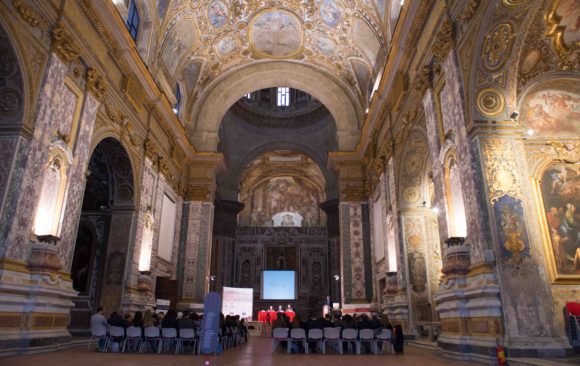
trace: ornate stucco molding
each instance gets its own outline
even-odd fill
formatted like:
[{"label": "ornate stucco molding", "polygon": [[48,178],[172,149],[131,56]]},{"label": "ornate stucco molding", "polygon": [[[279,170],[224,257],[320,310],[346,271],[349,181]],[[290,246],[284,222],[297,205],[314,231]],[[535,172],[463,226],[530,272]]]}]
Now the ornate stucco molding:
[{"label": "ornate stucco molding", "polygon": [[99,101],[103,102],[104,95],[107,89],[104,83],[103,78],[100,72],[93,68],[88,68],[86,73],[87,87],[88,91],[92,93]]},{"label": "ornate stucco molding", "polygon": [[68,33],[62,21],[55,25],[51,32],[52,43],[51,47],[54,52],[64,61],[68,63],[75,60],[79,56],[80,50],[76,44],[73,39]]}]

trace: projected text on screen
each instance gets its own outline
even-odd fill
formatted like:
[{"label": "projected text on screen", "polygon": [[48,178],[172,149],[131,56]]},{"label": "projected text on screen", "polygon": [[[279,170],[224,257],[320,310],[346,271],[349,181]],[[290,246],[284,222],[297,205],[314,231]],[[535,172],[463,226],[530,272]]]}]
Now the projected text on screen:
[{"label": "projected text on screen", "polygon": [[262,271],[261,298],[265,300],[286,300],[295,299],[295,271]]}]

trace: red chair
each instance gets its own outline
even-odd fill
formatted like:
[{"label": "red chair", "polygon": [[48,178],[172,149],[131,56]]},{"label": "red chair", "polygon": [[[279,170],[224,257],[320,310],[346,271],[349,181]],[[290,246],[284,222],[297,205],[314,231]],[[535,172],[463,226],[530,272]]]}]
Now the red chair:
[{"label": "red chair", "polygon": [[568,324],[571,343],[574,346],[580,346],[580,303],[576,302],[568,302],[565,308],[566,322],[567,326]]}]

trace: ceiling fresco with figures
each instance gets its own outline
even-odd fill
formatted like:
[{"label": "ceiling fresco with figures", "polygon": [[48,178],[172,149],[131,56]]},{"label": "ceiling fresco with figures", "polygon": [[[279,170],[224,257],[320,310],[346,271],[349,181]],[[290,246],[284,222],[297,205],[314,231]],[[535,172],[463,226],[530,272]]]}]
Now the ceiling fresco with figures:
[{"label": "ceiling fresco with figures", "polygon": [[386,56],[388,32],[385,27],[385,0],[245,0],[157,0],[156,4],[161,30],[158,41],[158,56],[160,74],[170,85],[172,81],[182,81],[190,100],[194,100],[210,86],[212,82],[226,74],[246,65],[271,60],[285,60],[305,64],[331,76],[355,97],[364,108],[367,102],[375,80]]}]

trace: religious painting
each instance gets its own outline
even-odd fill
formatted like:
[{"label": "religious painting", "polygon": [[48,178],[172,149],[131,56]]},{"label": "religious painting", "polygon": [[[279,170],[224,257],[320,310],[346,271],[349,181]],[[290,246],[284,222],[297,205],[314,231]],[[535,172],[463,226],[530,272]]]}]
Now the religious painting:
[{"label": "religious painting", "polygon": [[[270,226],[274,226],[274,220],[276,218],[278,226],[313,226],[320,225],[320,218],[318,204],[320,199],[314,187],[310,187],[307,181],[297,177],[276,177],[257,186],[252,193],[252,201],[251,225],[262,226],[267,225],[270,221]],[[287,220],[292,220],[292,224],[284,224],[285,215]],[[293,213],[297,215],[288,215]]]},{"label": "religious painting", "polygon": [[250,45],[260,56],[267,57],[280,58],[293,56],[301,50],[303,39],[302,29],[300,21],[291,13],[284,11],[268,11],[259,14],[253,19],[250,28]]},{"label": "religious painting", "polygon": [[539,136],[562,137],[576,137],[580,135],[580,95],[563,91],[549,89],[533,93],[526,97],[522,104],[521,115],[523,122]]},{"label": "religious painting", "polygon": [[222,55],[226,55],[229,54],[235,50],[236,46],[236,44],[234,38],[228,36],[223,38],[218,42],[216,47],[218,54]]},{"label": "religious painting", "polygon": [[174,75],[180,62],[183,58],[188,50],[193,44],[195,40],[195,30],[194,25],[191,19],[185,19],[176,24],[165,39],[163,45],[161,53],[161,58],[170,74]]},{"label": "religious painting", "polygon": [[326,57],[330,57],[334,56],[336,45],[335,41],[330,38],[326,36],[321,32],[317,32],[315,35],[315,47],[320,53]]},{"label": "religious painting", "polygon": [[340,21],[342,15],[342,11],[339,7],[334,0],[323,0],[320,6],[320,15],[323,21],[327,26],[332,27],[336,27]]},{"label": "religious painting", "polygon": [[569,47],[580,41],[580,0],[560,0],[555,11],[558,17],[560,17],[559,26],[564,27],[563,34],[563,39],[565,44]]},{"label": "religious painting", "polygon": [[297,270],[297,247],[277,247],[271,246],[266,248],[266,269],[273,270]]},{"label": "religious painting", "polygon": [[219,0],[214,0],[216,1],[211,2],[208,8],[208,18],[211,25],[215,28],[221,28],[227,23],[228,19],[228,7],[223,1]]},{"label": "religious painting", "polygon": [[511,265],[520,265],[527,259],[531,258],[529,238],[525,221],[524,210],[521,200],[508,195],[504,195],[494,202],[494,210],[496,226],[500,243],[501,259],[504,263]]},{"label": "religious painting", "polygon": [[580,205],[580,166],[572,164],[556,163],[549,166],[542,175],[540,186],[543,202],[543,208],[547,223],[557,275],[580,275],[580,214],[577,210]]}]

